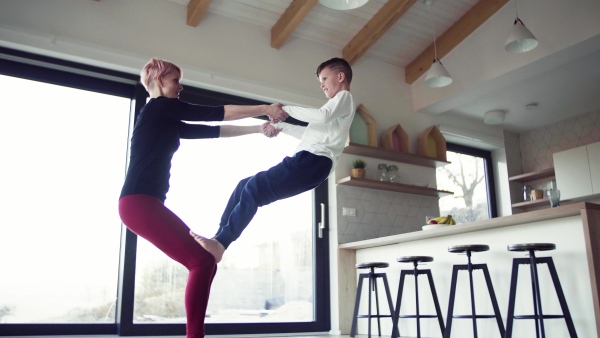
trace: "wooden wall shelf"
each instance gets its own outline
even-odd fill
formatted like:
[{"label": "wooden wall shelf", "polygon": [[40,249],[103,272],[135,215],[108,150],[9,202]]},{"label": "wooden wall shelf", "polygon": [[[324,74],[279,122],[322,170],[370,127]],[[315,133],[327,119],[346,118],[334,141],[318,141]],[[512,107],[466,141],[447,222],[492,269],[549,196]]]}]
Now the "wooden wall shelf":
[{"label": "wooden wall shelf", "polygon": [[550,207],[550,203],[548,199],[544,198],[542,199],[531,201],[526,201],[512,204],[512,208],[530,208],[544,206]]},{"label": "wooden wall shelf", "polygon": [[549,168],[538,171],[527,173],[522,174],[510,177],[508,181],[515,182],[529,182],[534,181],[540,179],[554,177],[555,175],[555,171],[553,167],[552,167],[550,168]]},{"label": "wooden wall shelf", "polygon": [[[551,168],[543,169],[538,171],[530,172],[509,177],[509,182],[527,183],[543,179],[551,178],[555,176],[555,170],[552,166]],[[511,205],[513,209],[524,209],[544,207],[550,207],[550,202],[545,196],[543,199],[532,201],[525,201],[514,203]]]},{"label": "wooden wall shelf", "polygon": [[415,165],[434,168],[445,166],[451,162],[437,160],[432,158],[406,153],[395,151],[353,143],[350,143],[350,145],[344,148],[343,153],[361,156],[370,157]]},{"label": "wooden wall shelf", "polygon": [[356,187],[390,191],[411,194],[434,197],[442,197],[450,195],[453,195],[453,192],[433,189],[433,188],[398,183],[381,181],[363,178],[357,178],[348,176],[350,177],[345,177],[335,182],[340,185],[344,185]]}]

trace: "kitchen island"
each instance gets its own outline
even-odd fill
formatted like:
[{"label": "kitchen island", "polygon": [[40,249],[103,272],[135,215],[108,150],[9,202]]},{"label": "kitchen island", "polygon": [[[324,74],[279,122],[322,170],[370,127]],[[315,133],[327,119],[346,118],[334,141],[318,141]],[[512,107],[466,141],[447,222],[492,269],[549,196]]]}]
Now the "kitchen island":
[{"label": "kitchen island", "polygon": [[[395,302],[401,269],[411,269],[410,265],[398,263],[396,257],[414,255],[425,255],[434,257],[434,261],[419,267],[432,270],[443,316],[446,317],[452,268],[453,264],[466,264],[466,256],[447,252],[449,246],[465,244],[488,244],[491,250],[472,254],[473,263],[487,263],[505,325],[512,264],[512,259],[526,257],[524,253],[507,251],[507,245],[521,243],[556,243],[556,250],[536,253],[537,257],[552,256],[557,269],[569,308],[579,337],[599,337],[597,329],[600,325],[600,204],[582,202],[563,206],[470,223],[443,227],[339,245],[339,266],[338,270],[340,327],[343,333],[349,332],[356,289],[357,272],[354,267],[356,263],[380,261],[389,263],[389,268],[378,271],[387,273],[393,298]],[[533,314],[530,279],[527,266],[520,266],[515,314]],[[561,310],[546,266],[541,264],[539,269],[544,314],[560,314]],[[455,314],[470,314],[469,288],[466,273],[459,274]],[[492,314],[492,309],[481,272],[477,270],[474,274],[478,314]],[[515,320],[513,337],[535,337],[534,321],[530,320]],[[564,319],[544,320],[549,337],[568,337]],[[499,337],[497,326],[493,319],[478,319],[479,336]],[[472,336],[472,322],[466,319],[453,319],[453,336]],[[434,313],[432,303],[428,298],[428,288],[423,280],[419,284],[422,313]],[[401,313],[414,314],[414,292],[404,291]],[[422,319],[423,336],[440,337],[440,333],[432,319]],[[416,336],[414,319],[400,319],[401,335]],[[391,319],[382,319],[382,334],[387,335],[391,334]],[[385,296],[381,287],[379,298],[382,313],[387,313]],[[367,319],[359,319],[359,334],[366,334]],[[366,313],[367,293],[364,289],[360,313]],[[408,284],[408,288],[414,288],[414,284]]]}]

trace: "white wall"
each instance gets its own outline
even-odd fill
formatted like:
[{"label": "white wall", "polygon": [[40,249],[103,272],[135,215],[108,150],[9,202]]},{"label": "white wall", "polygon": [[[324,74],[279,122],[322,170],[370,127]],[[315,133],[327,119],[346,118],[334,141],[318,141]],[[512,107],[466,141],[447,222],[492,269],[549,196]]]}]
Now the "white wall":
[{"label": "white wall", "polygon": [[492,157],[494,176],[494,184],[496,191],[495,195],[496,199],[497,215],[500,217],[512,215],[512,210],[510,196],[509,177],[507,169],[507,158],[505,149],[503,148],[492,151]]}]

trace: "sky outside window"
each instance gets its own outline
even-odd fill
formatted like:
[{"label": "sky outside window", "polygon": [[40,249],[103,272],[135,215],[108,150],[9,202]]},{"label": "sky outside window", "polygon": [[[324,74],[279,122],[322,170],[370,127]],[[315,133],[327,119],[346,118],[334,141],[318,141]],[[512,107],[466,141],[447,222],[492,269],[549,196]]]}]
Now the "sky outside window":
[{"label": "sky outside window", "polygon": [[0,323],[31,323],[114,322],[121,227],[117,209],[117,203],[124,176],[130,103],[129,99],[0,75],[0,90],[3,94],[0,111],[0,151],[3,157],[0,181],[2,192],[0,196],[0,309]]}]

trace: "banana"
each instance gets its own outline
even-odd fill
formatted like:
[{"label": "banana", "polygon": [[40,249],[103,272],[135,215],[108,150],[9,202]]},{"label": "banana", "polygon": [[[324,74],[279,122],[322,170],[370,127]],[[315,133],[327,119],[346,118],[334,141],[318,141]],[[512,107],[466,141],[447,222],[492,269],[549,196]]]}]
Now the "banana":
[{"label": "banana", "polygon": [[455,225],[456,223],[453,217],[451,216],[453,215],[448,215],[447,218],[450,221],[446,224]]},{"label": "banana", "polygon": [[444,224],[455,225],[456,223],[451,214],[446,216],[443,216],[437,217],[432,220],[434,220],[438,223],[436,224]]}]

